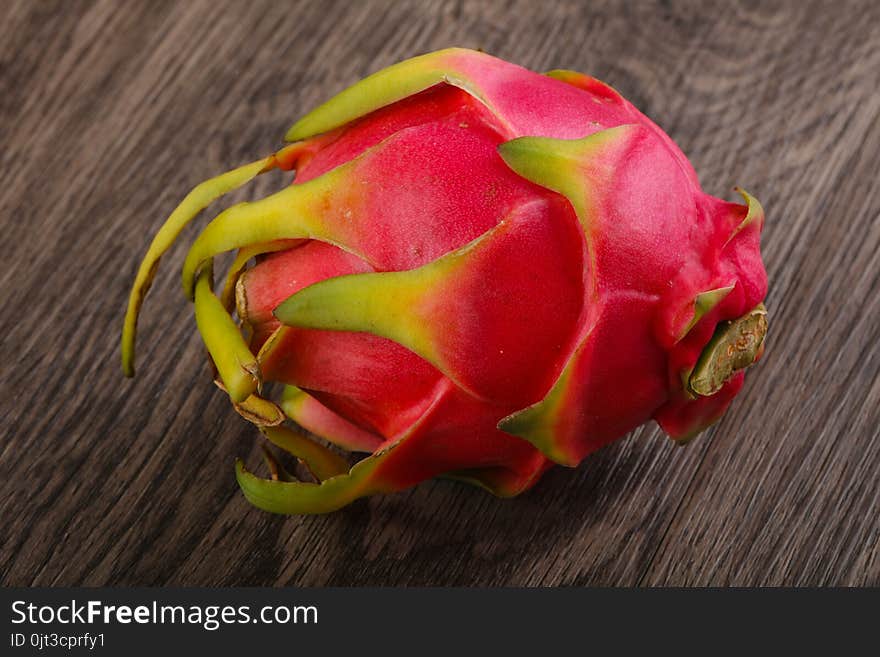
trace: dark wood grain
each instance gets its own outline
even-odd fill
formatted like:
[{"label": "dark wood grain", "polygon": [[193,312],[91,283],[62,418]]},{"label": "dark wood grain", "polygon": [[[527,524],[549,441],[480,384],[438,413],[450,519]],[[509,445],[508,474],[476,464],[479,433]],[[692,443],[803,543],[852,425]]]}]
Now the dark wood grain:
[{"label": "dark wood grain", "polygon": [[[0,461],[0,583],[34,585],[668,584],[880,585],[880,63],[880,3],[872,2],[333,2],[4,2],[0,3],[0,250],[6,263],[0,272],[2,435]],[[593,456],[575,470],[555,469],[529,494],[505,502],[452,482],[429,482],[403,494],[361,501],[329,517],[284,518],[261,513],[244,502],[232,477],[234,456],[256,457],[256,435],[210,383],[188,305],[181,298],[176,266],[162,268],[141,324],[139,378],[124,381],[119,370],[118,335],[129,284],[154,229],[194,183],[275,148],[292,119],[369,72],[411,55],[454,44],[479,48],[538,70],[560,66],[585,71],[611,82],[661,124],[691,157],[708,192],[726,197],[740,183],[763,201],[768,217],[762,244],[770,279],[771,332],[766,356],[721,424],[684,449],[676,448],[651,425]],[[269,174],[246,194],[262,195],[281,182]],[[171,251],[168,263],[181,263],[184,245]]]}]

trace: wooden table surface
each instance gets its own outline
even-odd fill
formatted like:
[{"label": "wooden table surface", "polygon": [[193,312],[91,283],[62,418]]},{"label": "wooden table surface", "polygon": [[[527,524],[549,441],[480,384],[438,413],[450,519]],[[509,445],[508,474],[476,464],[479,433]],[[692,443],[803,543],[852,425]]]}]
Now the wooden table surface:
[{"label": "wooden table surface", "polygon": [[[417,2],[103,2],[4,0],[0,5],[0,229],[2,443],[0,447],[0,582],[7,585],[702,585],[880,585],[880,2],[861,2]],[[402,494],[364,500],[328,517],[281,517],[260,512],[243,500],[231,468],[236,455],[257,465],[259,437],[208,379],[204,352],[177,277],[190,229],[161,269],[141,323],[138,379],[125,380],[119,368],[118,335],[130,283],[149,240],[166,215],[196,182],[275,149],[294,118],[368,73],[409,56],[454,44],[478,48],[538,70],[560,67],[582,70],[610,82],[663,126],[691,158],[707,192],[733,199],[732,186],[739,183],[761,199],[768,213],[762,248],[770,279],[768,352],[721,423],[686,448],[677,448],[651,424],[589,458],[576,470],[556,468],[525,496],[504,501],[451,481],[428,482]],[[283,181],[272,173],[232,200],[265,194]]]}]

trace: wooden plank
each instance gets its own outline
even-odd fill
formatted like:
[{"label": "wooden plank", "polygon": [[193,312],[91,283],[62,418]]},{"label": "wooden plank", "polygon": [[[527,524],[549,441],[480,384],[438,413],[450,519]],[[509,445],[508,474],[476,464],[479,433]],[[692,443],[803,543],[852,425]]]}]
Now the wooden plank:
[{"label": "wooden plank", "polygon": [[[645,584],[879,584],[880,504],[880,320],[880,10],[876,3],[750,3],[408,2],[23,2],[0,4],[0,209],[0,250],[8,260],[0,275],[2,442],[0,446],[0,580],[4,585]],[[740,183],[761,199],[769,213],[763,244],[770,277],[771,335],[767,355],[722,423],[686,449],[676,448],[650,426],[593,456],[576,471],[555,469],[529,494],[505,502],[451,482],[431,482],[399,495],[365,500],[329,517],[281,518],[249,508],[233,481],[231,461],[240,454],[256,461],[256,435],[210,383],[189,308],[181,298],[177,273],[185,247],[174,247],[158,276],[141,325],[138,379],[124,382],[118,366],[118,331],[134,269],[156,226],[195,182],[274,149],[291,120],[365,74],[405,57],[453,44],[480,48],[531,67],[580,69],[609,81],[660,123],[692,158],[707,191],[723,196]],[[273,173],[229,201],[261,195],[283,183]]]}]

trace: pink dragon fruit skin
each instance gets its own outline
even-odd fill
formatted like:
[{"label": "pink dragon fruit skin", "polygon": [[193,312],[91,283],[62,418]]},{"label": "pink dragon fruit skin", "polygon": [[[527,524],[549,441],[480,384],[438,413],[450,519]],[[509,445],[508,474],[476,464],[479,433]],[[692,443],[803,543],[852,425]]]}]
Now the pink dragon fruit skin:
[{"label": "pink dragon fruit skin", "polygon": [[[761,356],[767,325],[763,304],[768,284],[758,245],[764,210],[744,191],[745,206],[704,195],[690,163],[669,137],[607,84],[568,70],[541,75],[473,50],[450,49],[407,60],[364,79],[301,119],[286,136],[293,144],[262,160],[202,183],[184,201],[153,240],[132,291],[123,337],[123,369],[131,375],[136,316],[159,259],[186,223],[215,198],[271,168],[297,171],[294,184],[262,200],[236,205],[217,216],[196,239],[183,266],[183,288],[196,303],[196,320],[224,387],[241,414],[257,424],[272,443],[303,460],[318,482],[296,481],[266,452],[273,479],[260,479],[237,464],[238,480],[249,500],[263,509],[285,513],[326,513],[367,494],[399,490],[438,475],[453,476],[509,497],[529,488],[553,462],[570,466],[653,417],[676,440],[686,441],[720,417],[743,384],[744,370]],[[281,424],[287,418],[345,450],[370,454],[352,467],[334,451]],[[239,251],[219,298],[213,292],[212,258],[234,248]],[[287,384],[278,403],[260,396],[263,381]]]}]

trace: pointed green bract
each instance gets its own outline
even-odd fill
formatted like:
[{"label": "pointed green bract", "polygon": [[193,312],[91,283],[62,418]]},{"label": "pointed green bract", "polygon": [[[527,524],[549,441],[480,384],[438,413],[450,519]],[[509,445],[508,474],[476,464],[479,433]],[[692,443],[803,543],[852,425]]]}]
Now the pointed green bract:
[{"label": "pointed green bract", "polygon": [[544,74],[552,78],[583,89],[587,85],[583,84],[585,80],[591,80],[590,76],[579,72],[568,69],[552,69],[545,72]]},{"label": "pointed green bract", "polygon": [[566,400],[576,359],[574,356],[567,364],[562,373],[546,396],[540,401],[501,420],[498,424],[498,429],[526,440],[543,453],[546,457],[559,464],[572,467],[578,465],[579,459],[560,440],[562,434],[557,429],[557,423]]},{"label": "pointed green bract", "polygon": [[175,209],[156,234],[141,263],[131,291],[123,327],[121,352],[123,370],[126,376],[134,376],[134,360],[137,320],[143,300],[151,285],[161,257],[172,245],[183,229],[208,205],[221,196],[242,186],[260,174],[275,167],[275,156],[273,155],[235,169],[203,182],[196,186]]},{"label": "pointed green bract", "polygon": [[727,239],[725,246],[738,234],[750,225],[756,224],[759,229],[763,226],[765,215],[763,207],[758,200],[740,187],[734,188],[745,200],[748,208],[746,216],[733,233]]},{"label": "pointed green bract", "polygon": [[198,237],[187,255],[182,272],[182,283],[187,297],[192,298],[194,281],[201,267],[218,254],[256,244],[303,238],[314,238],[332,242],[331,236],[326,235],[320,211],[315,205],[315,201],[335,186],[340,185],[348,170],[345,166],[300,185],[292,185],[263,199],[230,207],[211,221]]},{"label": "pointed green bract", "polygon": [[285,514],[314,514],[334,511],[361,497],[398,490],[401,486],[380,472],[380,468],[395,455],[395,449],[405,440],[420,431],[423,424],[430,419],[443,396],[439,394],[423,413],[398,440],[358,462],[348,472],[327,478],[319,484],[300,482],[287,482],[267,480],[249,473],[240,459],[236,461],[236,478],[247,499],[257,507],[270,512]]},{"label": "pointed green bract", "polygon": [[721,302],[733,289],[736,286],[733,284],[728,286],[703,292],[697,295],[694,302],[694,310],[693,317],[684,328],[679,336],[679,340],[685,337],[690,331],[701,319]]},{"label": "pointed green bract", "polygon": [[606,101],[623,102],[624,100],[620,93],[610,85],[595,78],[579,72],[565,69],[553,69],[545,73],[547,76],[589,92],[594,95],[598,95],[604,98]]},{"label": "pointed green bract", "polygon": [[329,330],[369,332],[399,342],[430,361],[437,361],[428,330],[414,310],[438,274],[430,269],[416,269],[411,271],[344,275],[325,280],[307,287],[287,299],[276,308],[274,315],[286,325]]},{"label": "pointed green bract", "polygon": [[500,430],[528,441],[551,460],[562,465],[573,467],[579,463],[580,456],[571,445],[564,441],[564,432],[560,425],[566,406],[572,403],[570,398],[574,384],[575,372],[584,351],[587,348],[594,325],[583,331],[578,341],[578,346],[568,360],[559,376],[543,399],[530,406],[504,418],[497,425]]},{"label": "pointed green bract", "polygon": [[[467,269],[469,257],[477,257],[482,244],[508,228],[508,223],[502,222],[465,246],[421,267],[407,271],[370,273],[345,275],[327,279],[304,288],[281,303],[273,313],[284,325],[326,330],[366,332],[395,341],[434,365],[462,388],[467,389],[444,360],[438,348],[437,332],[443,329],[442,318],[435,317],[430,307],[430,300],[433,295],[442,295],[444,285],[453,280],[459,270]],[[478,397],[476,392],[467,390]]]},{"label": "pointed green bract", "polygon": [[380,70],[341,92],[305,116],[290,128],[284,139],[292,142],[330,131],[383,107],[404,99],[440,83],[445,83],[461,88],[488,106],[487,100],[481,93],[477,83],[463,72],[456,64],[455,56],[473,58],[488,57],[477,52],[454,48],[450,48],[413,58]]},{"label": "pointed green bract", "polygon": [[348,461],[326,447],[302,435],[287,427],[279,426],[269,426],[260,428],[264,435],[276,446],[303,461],[309,470],[320,482],[348,472],[350,468]]},{"label": "pointed green bract", "polygon": [[285,385],[282,391],[281,398],[279,402],[280,406],[287,416],[296,421],[294,416],[299,414],[300,410],[307,400],[309,395],[298,387],[291,385]]},{"label": "pointed green bract", "polygon": [[254,475],[247,470],[241,460],[236,460],[236,478],[246,498],[257,507],[270,512],[284,514],[308,514],[327,513],[338,509],[361,497],[382,492],[389,492],[393,489],[377,479],[376,472],[391,451],[386,451],[379,455],[368,457],[353,466],[349,473],[331,477],[318,484],[299,482],[288,482],[267,480]]},{"label": "pointed green bract", "polygon": [[285,385],[279,405],[286,415],[300,426],[312,433],[348,451],[371,452],[382,442],[382,438],[355,425],[326,407],[311,395],[295,386]]},{"label": "pointed green bract", "polygon": [[236,324],[213,292],[211,281],[212,277],[210,268],[204,268],[200,274],[195,287],[195,316],[198,329],[208,350],[231,400],[236,403],[242,403],[257,389],[259,382],[259,367],[256,359],[245,342]]},{"label": "pointed green bract", "polygon": [[506,163],[517,173],[530,181],[563,195],[570,201],[584,232],[591,269],[595,270],[595,252],[592,235],[592,216],[595,211],[596,196],[601,189],[610,184],[614,173],[615,159],[607,157],[606,149],[620,145],[630,140],[640,127],[634,124],[626,124],[597,132],[581,139],[565,140],[540,137],[523,137],[503,143],[498,147],[499,153]]},{"label": "pointed green bract", "polygon": [[565,196],[572,204],[579,219],[585,230],[589,230],[590,214],[595,186],[608,183],[614,171],[615,161],[604,156],[606,147],[618,145],[630,139],[640,127],[634,124],[627,124],[597,132],[581,139],[567,140],[538,137],[523,137],[503,143],[498,147],[500,155],[513,170],[528,180]]}]

